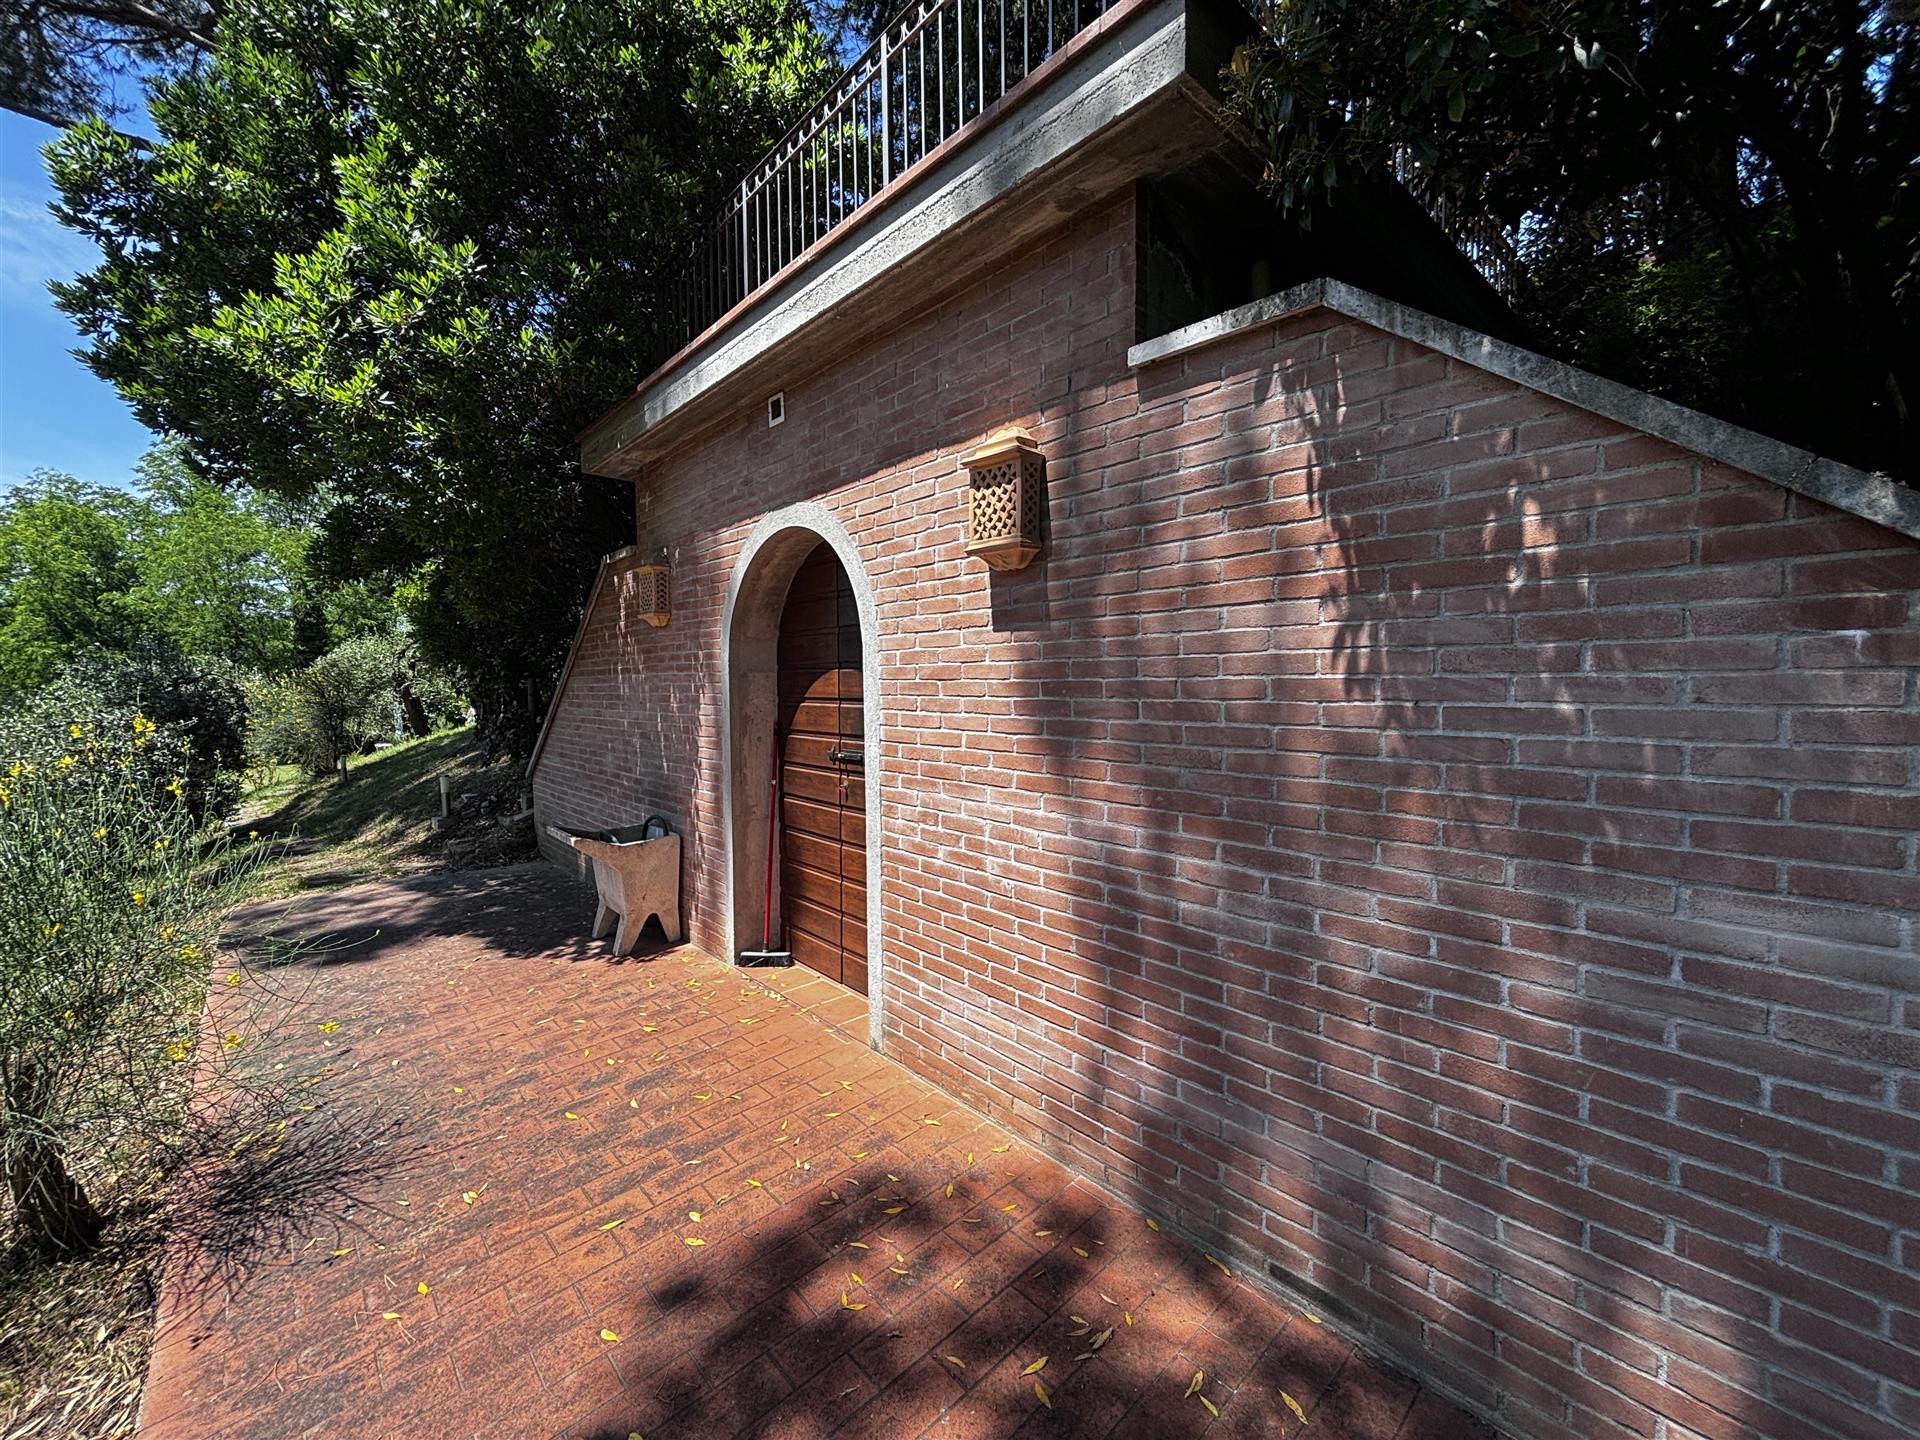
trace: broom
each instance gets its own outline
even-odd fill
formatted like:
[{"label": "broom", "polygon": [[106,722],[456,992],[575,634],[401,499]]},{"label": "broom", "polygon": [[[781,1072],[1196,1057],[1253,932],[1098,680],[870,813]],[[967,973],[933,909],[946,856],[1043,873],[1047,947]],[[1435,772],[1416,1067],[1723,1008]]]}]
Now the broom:
[{"label": "broom", "polygon": [[738,966],[791,966],[794,962],[790,951],[773,949],[771,945],[771,904],[773,892],[775,854],[780,798],[780,776],[782,756],[781,734],[775,726],[773,740],[765,883],[763,901],[763,928],[761,949],[741,952],[735,960]]}]

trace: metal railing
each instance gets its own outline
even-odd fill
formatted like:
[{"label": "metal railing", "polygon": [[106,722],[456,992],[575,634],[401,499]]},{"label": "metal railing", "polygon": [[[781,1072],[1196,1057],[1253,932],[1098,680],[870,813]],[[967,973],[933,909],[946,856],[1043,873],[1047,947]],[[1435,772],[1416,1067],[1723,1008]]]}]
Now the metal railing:
[{"label": "metal railing", "polygon": [[1467,210],[1433,183],[1430,175],[1404,146],[1393,154],[1392,177],[1420,206],[1503,299],[1513,300],[1520,277],[1519,251],[1514,230],[1487,213]]},{"label": "metal railing", "polygon": [[661,297],[656,360],[676,351],[771,279],[813,244],[850,218],[886,185],[936,148],[1102,15],[1116,0],[915,0],[848,69],[821,100],[757,163],[695,245],[688,264]]},{"label": "metal railing", "polygon": [[[914,0],[852,64],[815,105],[746,175],[722,210],[696,240],[684,269],[664,286],[656,311],[653,363],[661,363],[774,278],[807,249],[853,216],[894,179],[941,145],[1112,7],[1119,0]],[[1498,290],[1511,294],[1515,249],[1508,231],[1482,216],[1455,216],[1410,162],[1396,162],[1393,172]]]}]

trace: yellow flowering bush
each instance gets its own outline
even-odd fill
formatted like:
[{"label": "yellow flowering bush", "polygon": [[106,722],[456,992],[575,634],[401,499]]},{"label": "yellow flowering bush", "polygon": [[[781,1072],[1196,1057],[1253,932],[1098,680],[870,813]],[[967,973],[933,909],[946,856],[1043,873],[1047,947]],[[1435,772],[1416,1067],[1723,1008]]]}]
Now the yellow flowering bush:
[{"label": "yellow flowering bush", "polygon": [[91,1242],[102,1221],[89,1185],[153,1137],[170,1132],[189,1102],[203,1000],[217,923],[264,852],[258,845],[230,848],[224,832],[196,819],[182,776],[189,763],[181,739],[138,713],[122,725],[66,720],[56,726],[0,723],[0,876],[0,1143],[16,1232],[41,1249],[77,1249]]}]

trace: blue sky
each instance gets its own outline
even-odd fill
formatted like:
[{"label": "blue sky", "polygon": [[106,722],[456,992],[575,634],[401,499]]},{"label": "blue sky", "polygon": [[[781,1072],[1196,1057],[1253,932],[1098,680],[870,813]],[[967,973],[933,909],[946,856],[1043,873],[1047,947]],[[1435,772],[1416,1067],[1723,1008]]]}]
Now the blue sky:
[{"label": "blue sky", "polygon": [[55,309],[45,287],[49,279],[69,277],[92,264],[96,254],[90,245],[62,228],[45,209],[54,196],[38,151],[56,133],[51,127],[0,110],[0,491],[15,484],[38,467],[65,471],[91,483],[129,485],[133,463],[156,437],[138,423],[114,391],[69,353],[79,341],[70,321]]}]

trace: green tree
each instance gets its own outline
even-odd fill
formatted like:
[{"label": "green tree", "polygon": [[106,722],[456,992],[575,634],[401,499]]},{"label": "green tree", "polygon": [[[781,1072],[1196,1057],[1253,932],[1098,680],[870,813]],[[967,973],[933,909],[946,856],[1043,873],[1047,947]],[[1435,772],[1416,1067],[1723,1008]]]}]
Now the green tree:
[{"label": "green tree", "polygon": [[[1236,101],[1267,143],[1269,183],[1283,208],[1301,212],[1354,178],[1396,171],[1458,213],[1490,215],[1519,236],[1529,276],[1519,297],[1530,318],[1575,358],[1851,460],[1915,479],[1920,440],[1920,192],[1913,167],[1920,152],[1920,22],[1911,8],[1877,0],[1657,0],[1265,0],[1262,39],[1239,52],[1232,70]],[[1704,368],[1731,359],[1734,375]]]},{"label": "green tree", "polygon": [[188,659],[221,660],[252,669],[279,670],[295,664],[293,624],[310,531],[283,504],[241,487],[225,491],[194,472],[178,442],[167,441],[152,448],[137,467],[142,489],[136,495],[44,471],[0,500],[0,696],[23,696],[48,685],[62,669],[92,657],[145,655],[158,645]]},{"label": "green tree", "polygon": [[134,627],[135,608],[128,597],[138,576],[130,551],[135,502],[121,492],[85,485],[71,476],[40,470],[0,501],[0,695],[29,693],[47,684],[64,664],[86,653],[121,646]]},{"label": "green tree", "polygon": [[115,82],[144,69],[186,63],[209,47],[219,5],[195,0],[0,0],[0,106],[59,127],[115,111]]},{"label": "green tree", "polygon": [[407,574],[434,560],[419,636],[433,657],[504,695],[552,683],[598,555],[626,540],[631,524],[626,488],[580,476],[573,436],[631,385],[648,361],[657,280],[676,267],[708,209],[813,92],[826,60],[797,0],[518,0],[492,5],[436,0],[396,8],[369,0],[244,0],[223,17],[208,64],[151,88],[148,108],[162,143],[142,149],[97,124],[74,129],[48,149],[63,220],[100,244],[101,267],[55,292],[87,339],[86,361],[119,389],[145,423],[187,436],[196,462],[217,482],[241,478],[297,500],[325,493],[358,531],[362,576]]},{"label": "green tree", "polygon": [[133,512],[134,561],[138,576],[129,598],[133,607],[189,656],[217,656],[247,668],[276,672],[292,663],[295,595],[302,581],[309,532],[282,504],[244,487],[223,489],[193,471],[181,442],[171,438],[152,448],[137,465],[144,504]]}]

